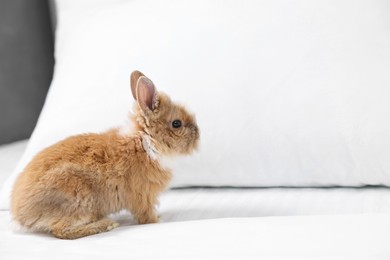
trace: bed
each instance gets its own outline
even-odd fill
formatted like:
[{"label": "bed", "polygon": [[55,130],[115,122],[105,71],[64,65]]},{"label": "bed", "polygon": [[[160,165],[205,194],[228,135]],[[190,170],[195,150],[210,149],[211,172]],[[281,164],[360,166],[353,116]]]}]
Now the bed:
[{"label": "bed", "polygon": [[[305,1],[276,2],[272,1],[198,0],[167,0],[121,1],[95,0],[63,1],[50,1],[57,26],[55,33],[55,63],[53,80],[37,124],[29,139],[0,145],[0,259],[291,259],[390,259],[390,123],[389,85],[390,55],[389,7],[386,1],[341,1],[337,3]],[[169,162],[175,174],[170,188],[161,195],[158,210],[160,222],[156,224],[138,225],[130,214],[123,212],[109,216],[120,223],[119,227],[109,232],[70,241],[57,239],[49,235],[26,232],[13,223],[9,210],[9,196],[15,179],[35,153],[47,146],[72,134],[103,131],[113,126],[127,124],[127,112],[131,112],[128,83],[129,71],[139,69],[150,75],[161,88],[189,106],[196,114],[201,131],[201,149],[192,156]],[[46,20],[49,12],[45,4]]]},{"label": "bed", "polygon": [[[160,224],[137,225],[129,213],[124,212],[110,217],[119,222],[121,226],[113,231],[73,241],[59,240],[48,235],[29,233],[21,230],[13,223],[8,210],[0,210],[0,254],[2,259],[70,259],[208,259],[368,259],[389,259],[390,227],[390,189],[381,187],[371,188],[265,188],[261,189],[251,188],[193,188],[169,190],[161,196],[159,209]],[[0,146],[1,170],[2,177],[15,166],[28,142],[22,141],[9,145]]]}]

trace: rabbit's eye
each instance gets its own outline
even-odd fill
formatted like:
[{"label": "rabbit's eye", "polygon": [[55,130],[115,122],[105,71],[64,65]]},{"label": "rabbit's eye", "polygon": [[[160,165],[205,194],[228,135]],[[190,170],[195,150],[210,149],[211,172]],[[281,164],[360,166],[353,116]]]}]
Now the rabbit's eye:
[{"label": "rabbit's eye", "polygon": [[183,125],[182,124],[181,120],[175,119],[177,120],[172,121],[172,127],[175,128],[179,128]]}]

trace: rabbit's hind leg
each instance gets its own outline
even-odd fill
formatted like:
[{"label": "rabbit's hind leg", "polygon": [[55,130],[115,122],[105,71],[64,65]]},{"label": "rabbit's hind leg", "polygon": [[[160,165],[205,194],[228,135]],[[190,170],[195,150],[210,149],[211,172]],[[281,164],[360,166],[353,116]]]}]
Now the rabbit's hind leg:
[{"label": "rabbit's hind leg", "polygon": [[119,226],[119,224],[111,220],[105,218],[95,221],[86,223],[74,222],[66,220],[62,220],[58,222],[52,226],[51,233],[56,237],[62,239],[75,239],[83,237],[100,233],[109,231]]}]

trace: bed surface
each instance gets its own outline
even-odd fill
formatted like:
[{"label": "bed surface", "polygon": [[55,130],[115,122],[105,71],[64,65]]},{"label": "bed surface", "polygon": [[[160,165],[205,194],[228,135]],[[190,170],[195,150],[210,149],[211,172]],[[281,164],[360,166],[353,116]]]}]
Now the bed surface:
[{"label": "bed surface", "polygon": [[5,212],[0,212],[0,254],[3,259],[23,259],[23,255],[29,259],[345,259],[371,259],[389,259],[390,255],[389,243],[390,239],[388,232],[390,229],[389,214],[315,216],[238,218],[229,218],[165,223],[145,225],[129,225],[122,222],[122,226],[110,232],[71,241],[55,239],[46,235],[31,234],[11,231],[8,227],[9,215]]},{"label": "bed surface", "polygon": [[[359,259],[389,259],[390,251],[388,247],[390,240],[390,188],[270,188],[254,189],[222,188],[216,189],[204,188],[170,190],[161,195],[159,210],[161,223],[149,225],[136,225],[130,214],[123,212],[110,217],[122,224],[119,228],[110,232],[73,241],[58,240],[47,235],[26,233],[20,230],[12,223],[9,211],[0,211],[0,259],[22,259],[27,256],[32,259],[106,259],[113,256],[117,259],[256,259],[262,256],[267,256],[271,259],[314,259]],[[0,146],[0,173],[2,182],[13,169],[24,149],[26,141]]]}]

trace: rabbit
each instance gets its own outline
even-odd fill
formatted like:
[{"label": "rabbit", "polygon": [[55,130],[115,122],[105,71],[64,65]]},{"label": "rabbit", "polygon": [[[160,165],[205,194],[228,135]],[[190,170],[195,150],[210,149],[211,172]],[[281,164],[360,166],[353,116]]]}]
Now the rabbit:
[{"label": "rabbit", "polygon": [[109,214],[118,212],[124,209],[132,213],[139,224],[155,223],[159,221],[154,208],[158,203],[158,195],[166,189],[172,176],[171,171],[163,166],[160,161],[163,156],[186,155],[197,149],[200,136],[195,117],[182,106],[175,103],[165,94],[157,91],[152,81],[139,71],[133,71],[130,77],[131,93],[136,102],[131,117],[134,127],[130,133],[125,133],[119,128],[114,128],[102,133],[89,133],[69,137],[41,151],[28,164],[15,182],[11,196],[11,213],[15,221],[24,228],[31,231],[49,233],[60,239],[75,239],[112,230],[120,225],[114,221],[105,217]]}]

